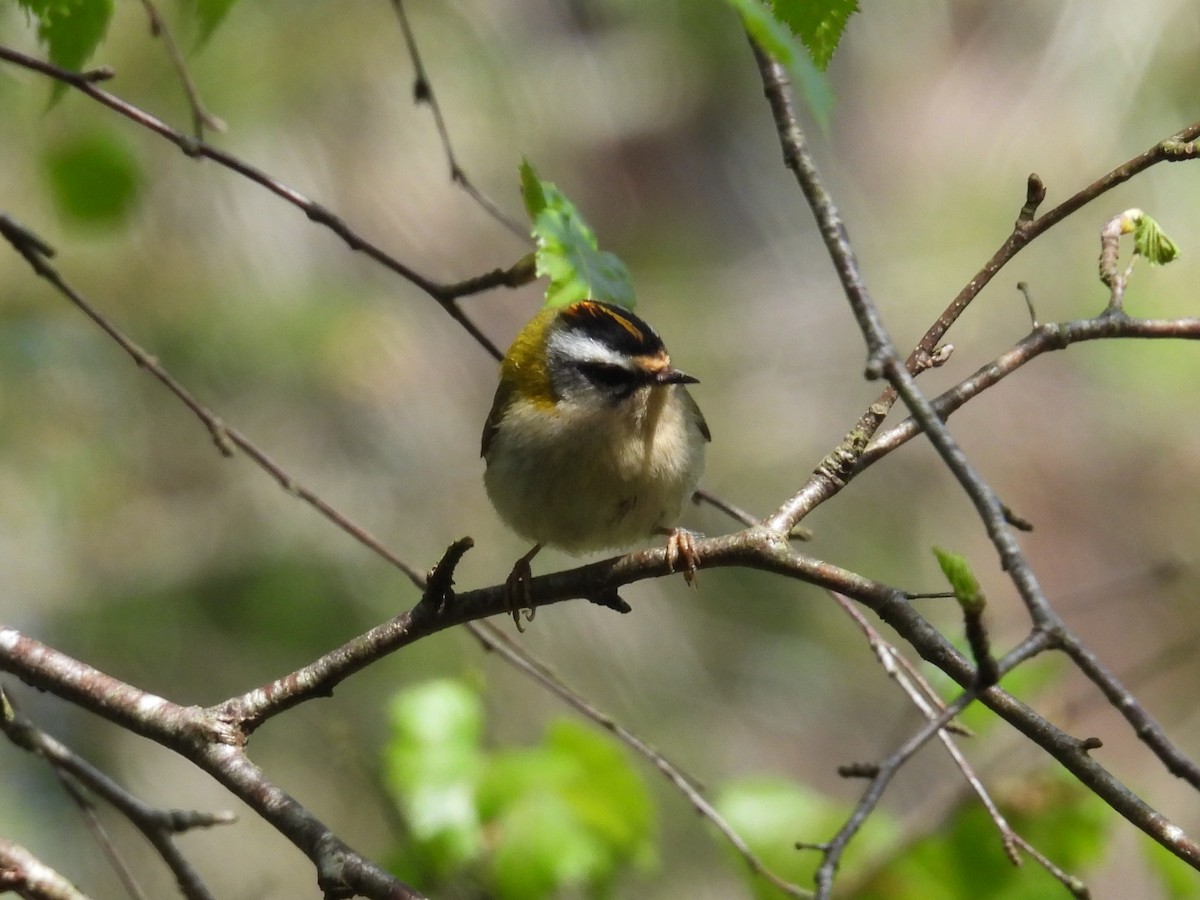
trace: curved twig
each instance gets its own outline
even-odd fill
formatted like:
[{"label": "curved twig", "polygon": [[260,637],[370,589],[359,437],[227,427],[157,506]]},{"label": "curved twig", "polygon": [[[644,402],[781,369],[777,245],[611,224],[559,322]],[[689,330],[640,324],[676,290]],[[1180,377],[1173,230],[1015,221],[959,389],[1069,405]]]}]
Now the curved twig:
[{"label": "curved twig", "polygon": [[73,72],[29,56],[7,47],[0,46],[0,59],[48,76],[77,90],[128,119],[168,140],[190,157],[207,158],[265,188],[299,209],[312,221],[329,229],[339,236],[352,251],[361,252],[422,290],[433,299],[497,360],[503,354],[460,308],[457,301],[462,296],[501,286],[511,287],[528,282],[527,267],[520,263],[508,269],[497,269],[486,275],[453,285],[442,285],[420,274],[359,234],[330,210],[261,170],[233,155],[180,132],[143,110],[96,86],[95,74],[87,72]]}]

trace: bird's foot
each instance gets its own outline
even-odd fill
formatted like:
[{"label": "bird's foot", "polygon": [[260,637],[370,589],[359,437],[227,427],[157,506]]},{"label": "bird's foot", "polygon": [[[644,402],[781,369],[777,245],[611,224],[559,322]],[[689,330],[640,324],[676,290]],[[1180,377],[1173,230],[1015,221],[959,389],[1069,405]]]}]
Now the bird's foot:
[{"label": "bird's foot", "polygon": [[696,545],[696,539],[697,535],[693,532],[679,528],[667,529],[666,556],[668,571],[675,572],[677,561],[682,561],[685,581],[689,586],[694,586],[696,582],[696,570],[701,560]]},{"label": "bird's foot", "polygon": [[543,545],[537,544],[526,554],[517,560],[505,583],[505,591],[508,604],[508,608],[518,632],[524,632],[522,621],[522,612],[526,622],[531,622],[534,618],[536,610],[532,604],[530,586],[532,575],[530,563],[533,558],[540,550]]}]

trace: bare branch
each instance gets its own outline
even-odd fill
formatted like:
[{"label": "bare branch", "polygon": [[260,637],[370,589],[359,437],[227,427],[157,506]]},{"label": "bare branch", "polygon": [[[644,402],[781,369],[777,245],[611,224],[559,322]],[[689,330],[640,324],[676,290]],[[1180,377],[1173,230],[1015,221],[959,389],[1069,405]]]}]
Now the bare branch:
[{"label": "bare branch", "polygon": [[712,824],[743,860],[752,873],[768,882],[788,897],[809,898],[812,894],[787,881],[769,869],[704,796],[695,782],[657,750],[570,688],[547,667],[528,654],[499,629],[487,622],[468,623],[467,627],[486,649],[498,654],[517,670],[524,673],[577,711],[617,737],[620,741],[651,763],[685,798],[700,815]]},{"label": "bare branch", "polygon": [[456,302],[459,297],[493,287],[510,286],[515,282],[514,270],[524,272],[521,263],[508,270],[499,269],[468,282],[445,286],[421,275],[362,236],[331,211],[261,170],[233,155],[180,132],[148,113],[95,86],[95,74],[73,72],[26,55],[10,48],[0,46],[0,59],[42,74],[68,85],[128,119],[173,143],[192,158],[207,158],[265,188],[299,209],[312,221],[329,229],[342,239],[351,250],[363,253],[379,264],[402,277],[429,295],[487,351],[496,359],[502,358],[502,353],[463,312]]},{"label": "bare branch", "polygon": [[[193,706],[184,707],[120,681],[11,628],[0,625],[0,670],[12,673],[30,685],[43,689],[177,752],[206,771],[298,847],[315,865],[319,884],[330,896],[351,896],[353,891],[378,900],[419,900],[423,896],[347,846],[326,825],[266,777],[243,752],[245,735],[212,711]],[[185,814],[179,824],[188,824],[192,820]]]},{"label": "bare branch", "polygon": [[414,33],[403,0],[391,0],[399,21],[414,70],[413,102],[427,104],[432,112],[448,165],[451,180],[461,187],[490,215],[503,226],[521,238],[528,239],[530,229],[504,213],[497,203],[475,186],[457,159],[454,152],[445,118],[420,54]]},{"label": "bare branch", "polygon": [[227,425],[169,373],[155,358],[144,350],[63,279],[56,269],[46,261],[50,247],[5,214],[0,213],[0,232],[26,260],[38,275],[49,282],[118,344],[139,366],[147,371],[185,405],[208,429],[216,445],[227,457],[235,446],[273,478],[284,490],[296,496],[344,531],[398,568],[417,586],[424,587],[421,573],[393,553],[362,527],[351,521],[311,490],[298,482],[269,456],[238,430]]},{"label": "bare branch", "polygon": [[[174,874],[184,896],[192,900],[209,900],[212,896],[197,872],[180,852],[173,839],[175,835],[199,828],[205,828],[234,822],[237,818],[231,812],[211,813],[189,810],[162,810],[151,807],[135,797],[104,773],[36,726],[26,717],[7,704],[6,715],[0,717],[0,728],[14,744],[44,759],[64,779],[64,785],[82,804],[87,802],[78,793],[80,785],[103,799],[117,809],[142,832]],[[0,703],[8,699],[4,691],[0,688]]]},{"label": "bare branch", "polygon": [[26,848],[0,837],[0,893],[14,892],[24,900],[88,900],[87,896],[76,888],[69,880],[45,864]]},{"label": "bare branch", "polygon": [[[1089,895],[1087,888],[1076,878],[1063,871],[1013,829],[952,737],[954,723],[950,722],[936,734],[962,774],[969,787],[976,795],[995,825],[999,833],[1003,850],[1014,865],[1020,865],[1019,850],[1027,853],[1080,900],[1085,900]],[[907,660],[896,648],[884,639],[852,602],[835,592],[829,592],[839,606],[863,632],[885,671],[901,687],[921,713],[928,719],[933,719],[945,711],[945,705]]]},{"label": "bare branch", "polygon": [[[1042,354],[1066,348],[1074,344],[1098,340],[1122,338],[1200,340],[1200,318],[1158,319],[1138,319],[1126,317],[1101,316],[1091,319],[1041,324],[1010,350],[980,368],[969,377],[930,402],[939,419],[944,420],[970,400]],[[915,419],[909,418],[879,435],[858,460],[855,473],[870,466],[899,446],[921,433],[921,427]]]}]

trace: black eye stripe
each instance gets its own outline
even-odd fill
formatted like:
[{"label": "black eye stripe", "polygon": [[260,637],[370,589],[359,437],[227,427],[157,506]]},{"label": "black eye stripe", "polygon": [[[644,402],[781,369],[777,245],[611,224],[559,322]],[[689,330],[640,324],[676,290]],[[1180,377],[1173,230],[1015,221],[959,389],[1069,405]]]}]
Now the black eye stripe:
[{"label": "black eye stripe", "polygon": [[580,362],[578,366],[579,371],[590,381],[599,386],[612,388],[635,384],[637,379],[634,373],[621,366],[612,364],[596,362]]}]

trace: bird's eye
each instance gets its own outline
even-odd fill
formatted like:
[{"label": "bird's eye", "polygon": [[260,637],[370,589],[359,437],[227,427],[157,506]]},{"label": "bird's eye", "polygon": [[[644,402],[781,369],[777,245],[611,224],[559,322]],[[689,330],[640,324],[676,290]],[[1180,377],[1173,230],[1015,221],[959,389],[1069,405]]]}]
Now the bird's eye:
[{"label": "bird's eye", "polygon": [[621,366],[606,363],[588,362],[579,364],[578,368],[587,380],[597,387],[609,391],[614,391],[622,389],[629,391],[635,386],[635,380],[630,372]]}]

